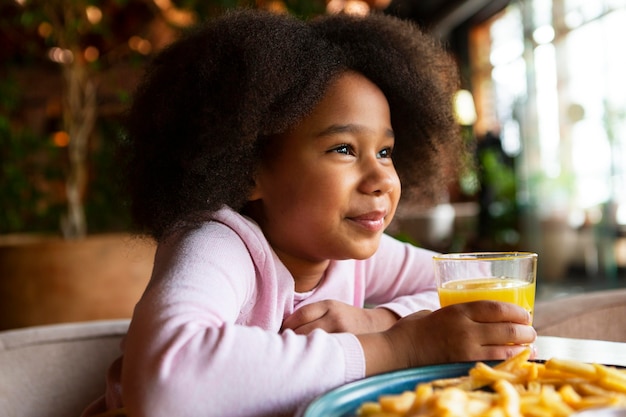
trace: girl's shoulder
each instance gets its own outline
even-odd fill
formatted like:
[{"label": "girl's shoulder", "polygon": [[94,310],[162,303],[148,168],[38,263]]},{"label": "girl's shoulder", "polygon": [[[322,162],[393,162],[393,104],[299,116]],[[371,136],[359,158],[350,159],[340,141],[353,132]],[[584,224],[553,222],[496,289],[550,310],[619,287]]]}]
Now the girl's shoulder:
[{"label": "girl's shoulder", "polygon": [[191,242],[195,241],[204,242],[207,244],[223,244],[229,242],[238,242],[242,243],[246,246],[262,246],[267,245],[267,241],[260,227],[251,219],[226,206],[214,212],[204,211],[198,211],[189,216],[187,220],[179,224],[168,233],[162,240],[163,245],[179,245],[184,242]]},{"label": "girl's shoulder", "polygon": [[186,222],[173,229],[159,242],[158,257],[160,253],[166,257],[185,255],[186,258],[193,257],[200,259],[210,257],[221,257],[224,261],[236,259],[251,258],[255,264],[263,264],[270,257],[272,252],[268,242],[259,226],[251,219],[227,207],[225,207],[215,212],[198,212],[193,214],[192,221]]}]

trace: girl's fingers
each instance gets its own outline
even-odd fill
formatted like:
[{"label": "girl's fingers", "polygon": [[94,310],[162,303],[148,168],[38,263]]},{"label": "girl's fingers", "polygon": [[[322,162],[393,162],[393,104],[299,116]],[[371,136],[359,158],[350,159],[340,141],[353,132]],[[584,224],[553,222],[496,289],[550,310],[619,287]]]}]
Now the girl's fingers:
[{"label": "girl's fingers", "polygon": [[328,311],[324,304],[322,302],[318,303],[313,303],[300,308],[295,311],[283,321],[283,329],[289,328],[294,330],[305,325],[321,318]]},{"label": "girl's fingers", "polygon": [[520,353],[529,347],[528,345],[495,345],[491,346],[487,346],[483,347],[482,353],[484,357],[489,358],[489,360],[505,360],[514,356]]},{"label": "girl's fingers", "polygon": [[513,323],[504,323],[485,323],[483,328],[484,330],[481,339],[480,344],[484,346],[491,345],[508,345],[512,344],[519,345],[525,345],[533,343],[536,338],[536,331],[532,326],[528,325]]},{"label": "girl's fingers", "polygon": [[490,301],[484,300],[486,301],[478,301],[465,304],[467,311],[466,313],[470,319],[476,322],[485,323],[507,322],[531,325],[531,318],[529,312],[522,308],[514,304],[504,302]]}]

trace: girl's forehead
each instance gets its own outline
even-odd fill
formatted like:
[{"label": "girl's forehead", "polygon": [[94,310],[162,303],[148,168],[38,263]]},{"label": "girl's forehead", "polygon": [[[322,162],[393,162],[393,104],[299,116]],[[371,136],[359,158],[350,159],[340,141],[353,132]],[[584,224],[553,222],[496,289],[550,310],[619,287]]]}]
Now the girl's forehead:
[{"label": "girl's forehead", "polygon": [[361,74],[354,72],[346,72],[331,84],[320,101],[316,105],[309,114],[304,117],[289,130],[287,134],[318,140],[327,137],[337,137],[343,135],[363,136],[368,135],[393,137],[393,132],[391,127],[389,106],[386,98],[382,91],[373,83]]},{"label": "girl's forehead", "polygon": [[[319,135],[326,131],[345,128],[341,126],[357,122],[362,125],[364,121],[368,121],[368,117],[361,117],[361,121],[357,120],[360,115],[370,114],[372,119],[379,119],[377,111],[381,106],[372,106],[373,100],[384,103],[383,116],[387,124],[385,128],[389,136],[393,136],[393,130],[391,126],[389,104],[386,97],[377,84],[360,72],[350,69],[339,71],[333,75],[326,84],[319,100],[298,119],[285,129],[279,132],[260,138],[259,147],[264,150],[260,155],[265,159],[270,157],[286,145],[284,141],[286,137],[293,136],[296,130],[301,135],[304,130],[308,130],[312,135]],[[301,140],[304,138],[297,136],[291,140]]]},{"label": "girl's forehead", "polygon": [[[388,103],[386,97],[380,88],[372,81],[361,73],[354,71],[343,71],[333,78],[327,85],[321,98],[312,108],[309,112],[302,117],[300,121],[310,118],[320,113],[329,108],[339,108],[336,110],[344,110],[349,107],[358,108],[361,101],[370,101],[374,99],[381,99]],[[367,106],[364,105],[363,111],[367,111]],[[354,97],[358,95],[358,99]],[[338,112],[337,115],[342,114]]]}]

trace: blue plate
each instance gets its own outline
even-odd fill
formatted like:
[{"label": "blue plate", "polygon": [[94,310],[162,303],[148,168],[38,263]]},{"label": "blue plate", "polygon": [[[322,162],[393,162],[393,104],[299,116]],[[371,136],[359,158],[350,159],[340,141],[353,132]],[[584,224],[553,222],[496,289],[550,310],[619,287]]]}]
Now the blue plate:
[{"label": "blue plate", "polygon": [[[380,395],[398,394],[408,390],[414,390],[418,383],[431,381],[436,379],[457,377],[467,375],[469,370],[475,366],[476,362],[468,362],[466,363],[457,363],[415,368],[378,375],[350,383],[330,391],[313,401],[306,409],[302,417],[354,417],[361,404],[367,401],[377,401]],[[485,362],[491,366],[499,362]]]}]

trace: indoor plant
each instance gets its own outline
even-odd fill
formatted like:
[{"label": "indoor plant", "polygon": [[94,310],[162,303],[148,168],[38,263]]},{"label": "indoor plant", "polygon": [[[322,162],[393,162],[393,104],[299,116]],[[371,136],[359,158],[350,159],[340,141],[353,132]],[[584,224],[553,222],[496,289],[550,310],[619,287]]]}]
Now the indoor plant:
[{"label": "indoor plant", "polygon": [[[5,216],[0,223],[0,298],[0,329],[63,321],[75,321],[129,316],[149,277],[155,244],[147,240],[131,239],[127,213],[120,201],[124,200],[115,182],[114,160],[111,156],[117,134],[116,122],[124,103],[121,99],[131,90],[140,72],[141,57],[150,53],[149,41],[133,33],[146,31],[159,17],[157,8],[143,2],[131,3],[112,1],[25,1],[2,5],[2,32],[9,42],[3,58],[7,62],[5,92],[0,125],[4,156],[2,196]],[[87,234],[88,219],[95,219],[96,229]],[[135,43],[128,42],[135,35]]]}]

